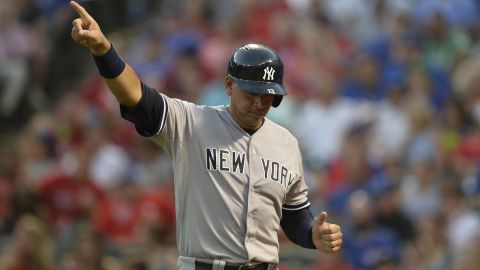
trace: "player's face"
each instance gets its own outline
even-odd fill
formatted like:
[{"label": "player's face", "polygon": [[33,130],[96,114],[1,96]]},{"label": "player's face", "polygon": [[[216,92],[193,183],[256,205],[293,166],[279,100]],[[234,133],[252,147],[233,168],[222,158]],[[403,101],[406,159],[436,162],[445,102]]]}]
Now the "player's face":
[{"label": "player's face", "polygon": [[236,122],[244,129],[250,129],[254,130],[259,128],[262,125],[263,119],[267,114],[274,100],[275,95],[269,94],[257,94],[242,90],[231,78],[227,78],[225,82],[227,90],[227,94],[231,97],[230,110],[231,113]]}]

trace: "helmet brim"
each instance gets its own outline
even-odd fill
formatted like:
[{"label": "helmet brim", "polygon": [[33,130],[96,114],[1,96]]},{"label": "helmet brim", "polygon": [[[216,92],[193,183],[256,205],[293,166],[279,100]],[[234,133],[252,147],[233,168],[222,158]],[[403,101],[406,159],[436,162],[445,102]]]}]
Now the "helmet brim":
[{"label": "helmet brim", "polygon": [[241,79],[231,76],[232,78],[235,82],[242,90],[247,91],[252,93],[263,94],[270,94],[279,95],[284,96],[282,95],[287,95],[287,92],[283,85],[276,83],[259,81],[245,80]]}]

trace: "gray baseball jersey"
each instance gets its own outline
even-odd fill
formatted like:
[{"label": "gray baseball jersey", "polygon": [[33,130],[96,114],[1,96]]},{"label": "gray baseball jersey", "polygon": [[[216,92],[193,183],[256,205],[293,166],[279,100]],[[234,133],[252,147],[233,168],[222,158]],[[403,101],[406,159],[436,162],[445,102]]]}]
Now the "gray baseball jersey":
[{"label": "gray baseball jersey", "polygon": [[[197,105],[162,95],[165,110],[158,134],[151,138],[163,147],[173,160],[174,172],[177,227],[177,243],[181,258],[196,258],[217,259],[235,263],[259,262],[278,263],[279,244],[277,234],[283,209],[296,210],[308,207],[307,190],[303,177],[303,171],[298,143],[295,137],[284,128],[267,119],[259,130],[251,136],[236,123],[225,106],[210,107]],[[179,260],[179,269],[190,269],[183,266]]]}]

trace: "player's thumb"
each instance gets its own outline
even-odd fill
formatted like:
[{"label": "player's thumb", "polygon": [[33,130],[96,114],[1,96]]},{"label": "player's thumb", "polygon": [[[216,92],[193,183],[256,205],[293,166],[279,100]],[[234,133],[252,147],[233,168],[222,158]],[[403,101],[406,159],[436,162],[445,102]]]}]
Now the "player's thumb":
[{"label": "player's thumb", "polygon": [[322,226],[326,221],[327,217],[327,213],[325,212],[321,212],[321,213],[316,220],[316,225],[318,226]]}]

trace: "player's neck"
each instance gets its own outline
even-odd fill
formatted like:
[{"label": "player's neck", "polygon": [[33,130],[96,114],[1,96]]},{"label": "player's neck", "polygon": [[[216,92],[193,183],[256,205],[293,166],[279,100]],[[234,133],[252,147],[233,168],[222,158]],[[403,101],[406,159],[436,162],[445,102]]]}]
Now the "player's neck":
[{"label": "player's neck", "polygon": [[258,128],[254,129],[249,129],[243,128],[249,135],[253,135],[256,131],[258,131],[263,124],[265,120],[263,117],[261,124]]}]

